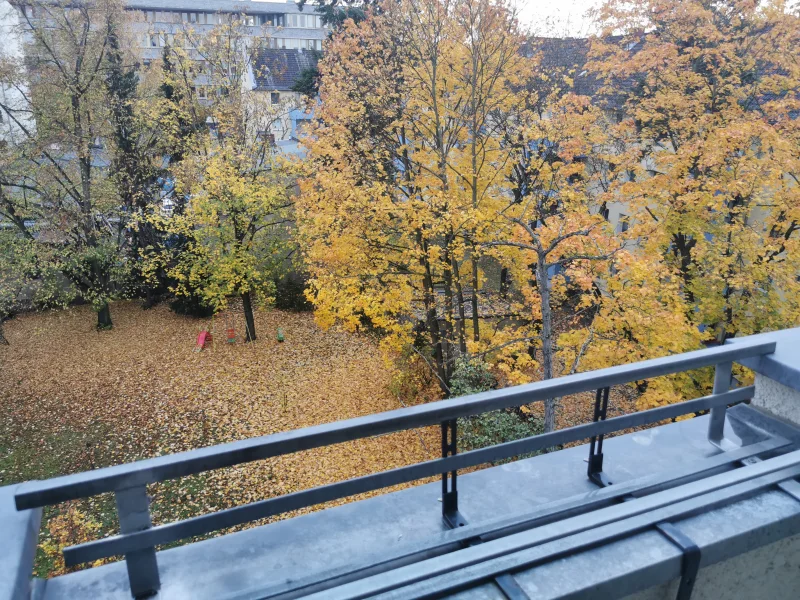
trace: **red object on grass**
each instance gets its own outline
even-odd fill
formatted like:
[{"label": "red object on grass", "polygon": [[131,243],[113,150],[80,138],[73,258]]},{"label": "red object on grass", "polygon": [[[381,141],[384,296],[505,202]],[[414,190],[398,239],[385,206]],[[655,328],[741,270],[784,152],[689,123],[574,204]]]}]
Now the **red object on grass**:
[{"label": "red object on grass", "polygon": [[204,349],[212,343],[213,337],[211,333],[207,331],[203,331],[198,334],[197,340],[197,349],[200,350]]}]

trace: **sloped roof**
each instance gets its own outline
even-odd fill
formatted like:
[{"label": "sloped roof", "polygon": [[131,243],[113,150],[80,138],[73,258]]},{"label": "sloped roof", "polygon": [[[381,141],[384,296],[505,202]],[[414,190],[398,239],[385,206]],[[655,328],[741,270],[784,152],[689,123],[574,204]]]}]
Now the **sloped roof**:
[{"label": "sloped roof", "polygon": [[[530,47],[541,52],[542,66],[547,69],[558,69],[562,71],[573,79],[574,92],[580,95],[588,96],[596,100],[600,99],[603,82],[586,68],[591,43],[588,38],[553,38],[538,37],[530,39]],[[609,107],[619,108],[624,103],[623,94],[636,84],[633,78],[628,78],[617,82],[618,93],[611,97],[603,97]],[[643,48],[640,41],[627,48],[628,52],[635,53]],[[623,38],[619,36],[613,36],[609,41],[622,42]]]},{"label": "sloped roof", "polygon": [[257,53],[253,62],[253,67],[256,85],[255,89],[261,91],[287,91],[291,89],[304,70],[315,68],[321,53],[309,50],[261,48]]}]

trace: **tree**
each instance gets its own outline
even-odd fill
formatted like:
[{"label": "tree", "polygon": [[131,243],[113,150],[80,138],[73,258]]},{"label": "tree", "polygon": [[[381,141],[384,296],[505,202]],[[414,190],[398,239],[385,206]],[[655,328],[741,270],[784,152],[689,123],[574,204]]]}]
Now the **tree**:
[{"label": "tree", "polygon": [[[109,32],[118,26],[124,7],[115,0],[106,0],[90,4],[33,0],[22,14],[20,37],[27,40],[23,57],[9,57],[3,69],[22,101],[13,105],[1,104],[1,108],[9,115],[20,135],[17,153],[27,166],[23,175],[9,182],[12,193],[7,193],[4,202],[7,215],[13,213],[11,202],[27,202],[27,195],[35,196],[28,209],[37,229],[38,259],[53,265],[66,276],[80,296],[96,308],[99,329],[112,326],[109,302],[122,291],[127,268],[120,254],[126,239],[113,223],[120,218],[118,200],[109,182],[100,147],[101,141],[108,138],[110,118],[104,85],[110,50]],[[33,238],[26,220],[12,219],[24,237]]]},{"label": "tree", "polygon": [[630,176],[615,189],[616,198],[628,206],[633,219],[633,234],[644,253],[655,257],[681,281],[684,315],[718,344],[728,337],[795,325],[800,317],[798,231],[800,227],[800,189],[798,182],[797,115],[800,86],[800,19],[779,0],[761,3],[750,0],[654,0],[633,4],[611,0],[599,12],[604,34],[593,43],[594,67],[605,83],[609,104],[623,102],[624,114],[615,132],[627,149],[618,159]]},{"label": "tree", "polygon": [[[318,320],[326,326],[338,321],[356,329],[365,320],[385,332],[384,345],[394,349],[409,343],[417,331],[425,335],[431,360],[443,391],[447,394],[456,359],[468,352],[468,344],[481,337],[478,295],[482,277],[477,260],[476,239],[484,224],[494,220],[502,198],[510,150],[503,146],[499,128],[489,117],[493,111],[509,110],[515,102],[521,76],[530,69],[530,61],[518,51],[522,42],[513,13],[500,4],[475,0],[448,3],[428,0],[387,3],[361,23],[349,22],[330,41],[320,67],[323,74],[319,120],[306,139],[309,155],[299,201],[300,233],[310,271]],[[468,337],[466,325],[468,318],[473,323]]]},{"label": "tree", "polygon": [[[308,149],[298,206],[301,246],[311,274],[311,295],[322,326],[338,323],[354,330],[367,325],[381,331],[384,348],[393,351],[412,347],[432,365],[444,394],[453,394],[453,369],[467,358],[486,362],[506,382],[523,382],[577,371],[588,354],[598,349],[607,363],[615,360],[614,341],[625,341],[628,355],[653,355],[697,342],[683,314],[674,315],[675,302],[669,286],[637,306],[635,283],[667,276],[624,248],[628,237],[615,235],[604,217],[603,204],[611,201],[618,177],[619,145],[607,114],[574,92],[570,74],[541,66],[540,48],[530,46],[519,33],[514,15],[504,4],[485,0],[387,2],[360,23],[349,22],[332,38],[320,66],[322,77],[317,121],[304,141]],[[546,402],[545,430],[554,429],[556,398]],[[595,355],[585,365],[598,365]]]},{"label": "tree", "polygon": [[170,149],[160,142],[164,131],[158,127],[159,119],[151,120],[147,111],[141,110],[142,98],[137,72],[137,60],[122,48],[130,49],[133,45],[119,29],[120,23],[110,22],[108,34],[108,66],[105,81],[113,133],[107,141],[111,154],[111,177],[122,205],[118,229],[121,234],[129,237],[128,257],[134,265],[133,270],[143,285],[147,296],[146,307],[152,306],[154,286],[147,284],[143,256],[161,244],[161,237],[150,221],[141,217],[156,209],[156,204],[161,200],[159,182],[165,175],[163,155]]},{"label": "tree", "polygon": [[[538,110],[539,101],[513,119],[508,135],[516,150],[516,161],[510,177],[514,192],[499,211],[496,224],[482,245],[495,250],[495,255],[508,269],[508,275],[518,291],[510,309],[524,325],[507,331],[507,347],[516,353],[516,363],[526,356],[520,352],[519,342],[528,343],[530,353],[540,356],[541,376],[547,380],[557,375],[558,332],[581,324],[580,314],[589,322],[602,299],[598,283],[608,276],[613,257],[621,248],[620,240],[613,235],[598,208],[597,194],[593,191],[607,175],[605,169],[591,168],[588,156],[602,154],[607,142],[602,125],[602,115],[590,105],[590,99],[557,89],[546,96],[540,104],[545,110]],[[556,398],[545,401],[545,432],[555,429]],[[576,353],[564,370],[569,373],[577,369],[582,353]],[[557,328],[554,310],[567,308],[563,313]]]},{"label": "tree", "polygon": [[[288,221],[290,182],[278,161],[269,133],[290,108],[272,106],[243,86],[256,49],[248,45],[249,33],[241,20],[234,19],[199,37],[189,28],[184,34],[206,63],[209,85],[218,91],[206,104],[198,103],[194,93],[196,61],[191,61],[180,43],[170,49],[165,61],[164,97],[167,109],[161,113],[169,131],[180,140],[192,140],[189,145],[177,144],[170,169],[178,196],[185,199],[186,207],[167,216],[152,215],[150,220],[181,241],[179,245],[152,258],[152,265],[165,265],[178,295],[189,296],[197,293],[218,311],[226,306],[230,297],[240,297],[244,307],[247,342],[256,339],[252,296],[266,298],[271,295],[274,275],[281,269],[287,253],[284,226]],[[194,125],[204,121],[211,124],[206,132]]]},{"label": "tree", "polygon": [[[324,25],[333,28],[340,28],[348,19],[357,22],[365,19],[369,11],[380,9],[381,4],[380,0],[323,0],[309,6],[316,12],[320,14]],[[301,11],[305,8],[307,4],[306,0],[300,0],[296,3]]]}]

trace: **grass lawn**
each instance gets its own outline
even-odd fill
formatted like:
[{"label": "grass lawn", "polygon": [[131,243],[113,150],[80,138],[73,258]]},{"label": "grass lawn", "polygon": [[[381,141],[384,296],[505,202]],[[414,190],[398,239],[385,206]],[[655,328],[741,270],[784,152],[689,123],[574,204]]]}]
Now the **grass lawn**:
[{"label": "grass lawn", "polygon": [[[257,342],[225,344],[225,320],[197,320],[175,315],[164,305],[144,312],[136,302],[113,304],[114,330],[101,332],[94,330],[95,316],[89,307],[19,316],[3,326],[11,346],[0,346],[0,485],[53,476],[394,409],[401,405],[389,391],[392,374],[370,337],[320,331],[309,313],[257,312],[256,319]],[[394,434],[252,463],[151,486],[153,520],[158,524],[432,458],[438,450],[437,430]],[[64,571],[57,548],[117,532],[112,498],[107,495],[47,509],[36,573],[41,576]],[[210,325],[216,341],[211,349],[194,353],[195,339],[202,325]],[[285,342],[275,340],[278,327],[284,330]]]}]

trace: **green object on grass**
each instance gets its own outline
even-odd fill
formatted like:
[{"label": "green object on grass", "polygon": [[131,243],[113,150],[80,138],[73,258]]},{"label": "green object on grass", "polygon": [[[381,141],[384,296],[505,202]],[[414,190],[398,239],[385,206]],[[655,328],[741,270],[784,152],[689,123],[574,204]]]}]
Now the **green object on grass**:
[{"label": "green object on grass", "polygon": [[284,333],[282,328],[278,328],[277,333],[277,341],[279,342],[283,342],[284,340]]}]

